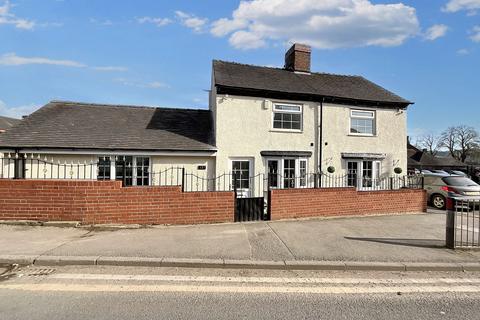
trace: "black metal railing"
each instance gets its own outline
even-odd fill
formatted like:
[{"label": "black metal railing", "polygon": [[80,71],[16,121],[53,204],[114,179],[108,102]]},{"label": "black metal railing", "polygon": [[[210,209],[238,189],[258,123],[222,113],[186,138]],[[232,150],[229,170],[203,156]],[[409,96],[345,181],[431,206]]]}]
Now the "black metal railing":
[{"label": "black metal railing", "polygon": [[207,171],[188,172],[185,167],[171,167],[151,172],[152,164],[136,166],[123,160],[116,161],[116,157],[107,161],[87,161],[72,163],[36,156],[23,154],[0,158],[0,179],[60,179],[83,180],[122,180],[125,186],[181,186],[184,192],[229,191],[235,191],[238,196],[249,197],[260,197],[271,189],[312,188],[345,188],[352,187],[362,191],[372,191],[406,189],[423,189],[423,177],[419,175],[381,177],[377,178],[365,177],[359,177],[355,175],[336,175],[320,173],[304,173],[297,175],[284,175],[275,173],[246,176],[234,172],[213,176],[209,175]]},{"label": "black metal railing", "polygon": [[458,197],[451,197],[447,199],[447,216],[446,239],[446,244],[448,248],[455,249],[460,248],[458,249],[480,248],[480,201],[478,198]]}]

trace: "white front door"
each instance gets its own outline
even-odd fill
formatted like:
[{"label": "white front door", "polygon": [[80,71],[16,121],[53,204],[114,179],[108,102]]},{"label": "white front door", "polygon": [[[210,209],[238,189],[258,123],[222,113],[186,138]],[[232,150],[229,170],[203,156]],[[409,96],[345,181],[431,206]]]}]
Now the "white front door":
[{"label": "white front door", "polygon": [[252,190],[253,186],[251,182],[251,172],[253,172],[252,161],[248,159],[236,159],[231,161],[232,183],[232,187],[236,188],[237,193],[237,197],[248,197],[252,194]]}]

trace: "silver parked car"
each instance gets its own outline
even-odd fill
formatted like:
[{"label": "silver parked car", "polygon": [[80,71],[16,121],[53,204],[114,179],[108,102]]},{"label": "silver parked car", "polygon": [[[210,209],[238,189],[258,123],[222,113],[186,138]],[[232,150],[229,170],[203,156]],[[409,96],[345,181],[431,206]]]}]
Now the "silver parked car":
[{"label": "silver parked car", "polygon": [[428,200],[436,209],[445,209],[446,205],[446,196],[450,193],[456,197],[469,197],[467,198],[477,197],[480,201],[480,185],[479,185],[470,179],[464,176],[456,175],[428,174],[424,174],[424,187],[427,191]]}]

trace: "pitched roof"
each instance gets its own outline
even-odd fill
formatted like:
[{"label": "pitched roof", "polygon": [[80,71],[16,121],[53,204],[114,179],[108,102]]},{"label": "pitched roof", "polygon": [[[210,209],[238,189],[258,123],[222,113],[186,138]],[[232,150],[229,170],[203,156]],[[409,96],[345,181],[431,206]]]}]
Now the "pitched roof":
[{"label": "pitched roof", "polygon": [[386,103],[407,105],[412,103],[364,78],[360,76],[353,76],[322,73],[298,73],[279,68],[264,67],[214,60],[213,63],[213,69],[216,86],[221,88],[258,90],[269,92],[287,93],[314,97],[318,99],[324,97],[360,101],[374,103]]},{"label": "pitched roof", "polygon": [[92,104],[58,101],[53,101],[27,117],[18,125],[0,136],[0,147],[19,148],[59,148],[125,150],[202,151],[215,151],[210,110],[178,109]]},{"label": "pitched roof", "polygon": [[20,122],[21,122],[21,120],[7,117],[0,116],[0,131],[7,130],[9,129]]},{"label": "pitched roof", "polygon": [[413,167],[439,167],[437,168],[446,167],[465,167],[465,164],[450,156],[442,157],[434,156],[425,151],[421,150],[410,144],[408,144],[407,147],[408,162],[408,166]]}]

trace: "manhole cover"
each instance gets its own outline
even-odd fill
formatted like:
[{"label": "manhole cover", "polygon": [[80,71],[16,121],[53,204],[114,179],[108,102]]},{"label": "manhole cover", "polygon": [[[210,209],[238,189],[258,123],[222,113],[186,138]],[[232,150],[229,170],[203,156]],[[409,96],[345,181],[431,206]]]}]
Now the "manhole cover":
[{"label": "manhole cover", "polygon": [[43,276],[48,275],[54,272],[56,270],[52,268],[40,268],[38,269],[31,269],[26,275],[30,277]]}]

